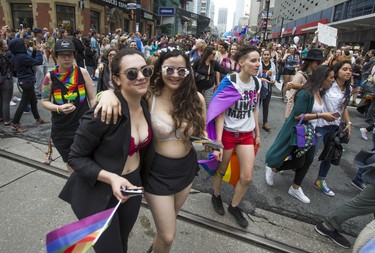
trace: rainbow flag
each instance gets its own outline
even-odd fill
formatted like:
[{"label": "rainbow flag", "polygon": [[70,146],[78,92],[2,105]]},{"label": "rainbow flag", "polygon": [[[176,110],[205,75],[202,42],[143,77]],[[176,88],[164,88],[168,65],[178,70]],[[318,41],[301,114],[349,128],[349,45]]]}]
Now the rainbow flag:
[{"label": "rainbow flag", "polygon": [[93,246],[108,226],[113,216],[121,202],[121,199],[115,207],[90,216],[73,223],[66,225],[55,230],[51,232],[46,235],[46,241],[47,253],[84,253]]}]

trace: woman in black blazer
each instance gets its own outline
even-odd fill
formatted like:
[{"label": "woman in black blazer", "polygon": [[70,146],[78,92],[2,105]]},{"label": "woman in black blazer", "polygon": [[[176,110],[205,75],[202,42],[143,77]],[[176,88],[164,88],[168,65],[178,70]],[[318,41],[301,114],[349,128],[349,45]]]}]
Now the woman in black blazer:
[{"label": "woman in black blazer", "polygon": [[101,121],[101,117],[94,117],[94,108],[89,111],[81,118],[79,127],[76,133],[69,157],[69,164],[74,170],[60,194],[60,198],[70,203],[75,214],[80,219],[113,207],[121,200],[124,202],[115,213],[110,225],[94,246],[96,252],[127,252],[127,243],[129,234],[136,221],[139,212],[141,201],[141,196],[130,198],[122,195],[121,188],[126,187],[132,189],[140,187],[143,156],[154,146],[150,144],[152,136],[150,124],[150,116],[147,103],[142,97],[147,91],[153,70],[153,66],[147,66],[143,56],[136,49],[126,49],[117,54],[111,65],[114,85],[116,89],[116,95],[120,102],[122,110],[121,116],[113,123],[107,124]]}]

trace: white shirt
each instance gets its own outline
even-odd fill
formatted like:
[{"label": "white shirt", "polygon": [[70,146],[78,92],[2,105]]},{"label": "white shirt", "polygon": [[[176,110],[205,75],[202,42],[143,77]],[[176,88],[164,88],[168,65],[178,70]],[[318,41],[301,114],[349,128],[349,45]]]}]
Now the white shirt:
[{"label": "white shirt", "polygon": [[259,86],[258,92],[256,88],[255,82],[253,78],[251,78],[249,83],[243,83],[240,78],[237,72],[236,74],[236,85],[238,89],[242,94],[242,98],[236,102],[230,107],[225,110],[224,117],[224,129],[231,132],[250,132],[254,130],[255,126],[254,111],[258,101],[258,96],[261,85],[261,83],[258,78]]},{"label": "white shirt", "polygon": [[[344,106],[341,106],[345,99],[345,90],[343,91],[342,92],[336,81],[335,80],[331,87],[331,88],[328,89],[323,97],[324,106],[323,107],[323,113],[326,112],[340,113],[340,116],[343,112],[345,108]],[[331,122],[327,122],[327,121],[321,118],[318,119],[317,124],[318,127],[322,127],[332,125],[339,125],[341,120],[341,116],[337,119],[337,120]]]}]

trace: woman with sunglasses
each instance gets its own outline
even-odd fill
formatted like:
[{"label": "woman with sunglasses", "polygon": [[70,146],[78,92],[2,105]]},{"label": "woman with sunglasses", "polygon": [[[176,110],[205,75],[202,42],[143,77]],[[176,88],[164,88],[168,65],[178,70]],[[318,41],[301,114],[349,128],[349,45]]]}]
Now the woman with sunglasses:
[{"label": "woman with sunglasses", "polygon": [[112,80],[112,75],[110,66],[114,57],[115,57],[118,51],[117,49],[113,48],[109,48],[109,49],[105,51],[103,57],[102,56],[102,61],[98,67],[99,73],[99,78],[97,86],[97,93],[98,93],[102,91],[110,89],[110,90],[114,90],[114,86]]},{"label": "woman with sunglasses", "polygon": [[149,150],[153,151],[153,145],[150,145],[152,134],[150,116],[147,103],[143,98],[147,91],[154,66],[147,66],[142,54],[133,48],[127,48],[120,51],[114,58],[111,66],[113,83],[115,87],[115,97],[121,105],[123,112],[116,123],[105,124],[98,118],[94,116],[94,109],[89,110],[81,119],[69,156],[69,164],[74,170],[63,189],[59,197],[71,204],[72,208],[78,219],[80,219],[116,206],[121,199],[123,203],[118,208],[113,217],[111,223],[94,246],[95,252],[99,253],[114,252],[127,252],[128,237],[136,221],[142,200],[141,195],[130,197],[123,193],[123,189],[140,189],[141,184],[142,160]]},{"label": "woman with sunglasses", "polygon": [[[56,42],[54,51],[58,64],[55,69],[49,72],[45,77],[42,86],[42,106],[51,112],[52,125],[51,132],[51,140],[66,164],[68,161],[68,155],[74,139],[74,136],[79,124],[79,120],[85,112],[89,110],[91,104],[95,104],[95,92],[93,87],[91,78],[88,71],[73,64],[74,60],[75,50],[74,44],[69,40],[62,39]],[[68,165],[68,171],[72,171]]]},{"label": "woman with sunglasses", "polygon": [[[145,188],[145,197],[151,209],[157,231],[152,247],[154,253],[169,252],[176,233],[176,221],[177,215],[189,195],[193,180],[198,170],[197,155],[189,140],[191,136],[205,136],[205,105],[203,96],[197,92],[188,56],[176,46],[167,46],[161,50],[160,55],[155,64],[155,72],[151,79],[151,85],[146,97],[150,108],[153,133],[153,140],[155,147],[155,154],[153,159],[144,160],[145,173],[142,181]],[[106,106],[113,104],[114,97],[112,92],[104,91],[97,107],[97,112],[103,103],[102,117],[104,112],[113,111]]]}]

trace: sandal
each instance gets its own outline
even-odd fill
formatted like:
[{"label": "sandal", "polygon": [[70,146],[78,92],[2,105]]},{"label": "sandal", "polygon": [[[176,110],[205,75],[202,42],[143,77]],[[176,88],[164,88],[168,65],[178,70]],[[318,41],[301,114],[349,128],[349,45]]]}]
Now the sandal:
[{"label": "sandal", "polygon": [[21,127],[20,124],[16,124],[12,123],[11,125],[12,131],[13,131],[17,133],[23,133],[27,131],[27,129]]},{"label": "sandal", "polygon": [[36,124],[40,125],[45,124],[51,123],[47,121],[46,121],[41,118],[40,118],[36,120]]}]

